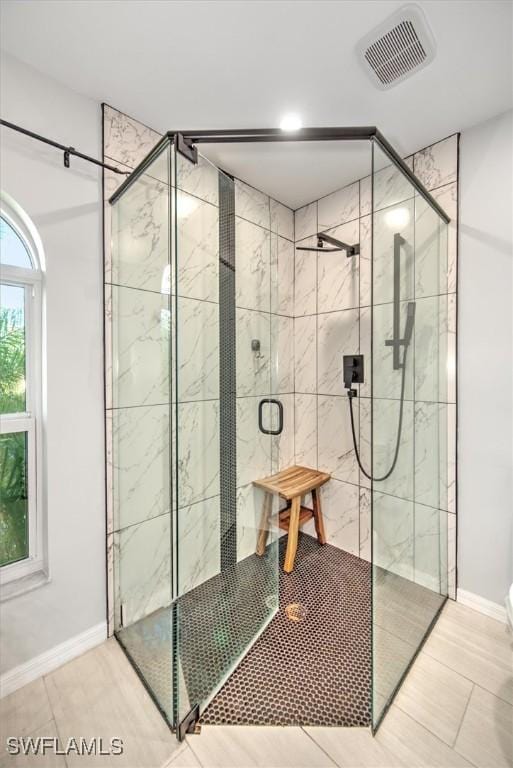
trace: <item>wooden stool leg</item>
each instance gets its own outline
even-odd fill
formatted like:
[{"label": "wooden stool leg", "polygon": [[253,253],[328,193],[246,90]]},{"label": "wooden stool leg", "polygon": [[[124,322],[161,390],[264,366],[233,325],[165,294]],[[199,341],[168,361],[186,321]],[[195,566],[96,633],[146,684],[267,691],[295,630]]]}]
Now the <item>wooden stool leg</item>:
[{"label": "wooden stool leg", "polygon": [[286,553],[284,565],[284,572],[289,573],[293,570],[298,540],[299,521],[301,502],[301,498],[298,496],[292,499],[289,524],[288,536]]},{"label": "wooden stool leg", "polygon": [[313,505],[314,521],[317,538],[320,544],[326,544],[326,538],[323,519],[321,508],[320,495],[318,489],[314,489],[312,492],[312,499]]},{"label": "wooden stool leg", "polygon": [[269,524],[272,508],[272,493],[266,492],[264,496],[260,525],[257,543],[256,553],[259,557],[264,555],[269,532]]}]

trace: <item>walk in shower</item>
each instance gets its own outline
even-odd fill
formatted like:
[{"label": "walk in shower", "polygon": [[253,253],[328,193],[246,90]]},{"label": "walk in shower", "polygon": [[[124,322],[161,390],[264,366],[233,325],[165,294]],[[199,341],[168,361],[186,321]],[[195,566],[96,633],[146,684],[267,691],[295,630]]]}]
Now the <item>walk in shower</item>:
[{"label": "walk in shower", "polygon": [[[269,722],[245,687],[244,674],[266,688],[266,653],[276,656],[284,619],[313,655],[293,659],[286,650],[279,673],[292,679],[315,667],[324,633],[336,638],[331,657],[298,683],[305,699],[326,699],[326,724],[378,724],[447,597],[447,216],[376,128],[325,129],[287,135],[279,131],[227,131],[167,134],[111,197],[112,249],[106,256],[106,302],[108,498],[112,513],[112,617],[116,635],[160,709],[180,738],[199,721],[216,722],[218,711],[247,710],[244,722]],[[242,142],[258,147],[295,145],[298,153],[311,142],[340,149],[340,169],[353,150],[361,160],[358,177],[325,190],[324,197],[295,211],[214,165],[210,148]],[[263,498],[254,482],[292,465],[314,466],[333,475],[323,493],[329,544],[322,547],[305,530],[297,553],[297,573],[284,576],[280,564],[284,546],[277,525],[272,525],[263,557],[255,555]],[[358,540],[355,552],[336,533],[350,526]],[[306,707],[282,723],[314,724]]]}]

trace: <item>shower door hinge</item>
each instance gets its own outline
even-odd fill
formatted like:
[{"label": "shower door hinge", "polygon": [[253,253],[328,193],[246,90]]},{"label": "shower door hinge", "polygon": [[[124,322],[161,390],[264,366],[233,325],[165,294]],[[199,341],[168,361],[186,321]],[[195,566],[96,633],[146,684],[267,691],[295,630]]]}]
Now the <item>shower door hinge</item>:
[{"label": "shower door hinge", "polygon": [[177,727],[177,737],[180,742],[185,739],[186,734],[199,734],[201,730],[201,727],[199,723],[200,713],[199,704],[196,704],[179,723]]},{"label": "shower door hinge", "polygon": [[194,164],[198,164],[198,153],[197,149],[194,145],[190,139],[187,139],[179,132],[175,134],[176,150]]}]

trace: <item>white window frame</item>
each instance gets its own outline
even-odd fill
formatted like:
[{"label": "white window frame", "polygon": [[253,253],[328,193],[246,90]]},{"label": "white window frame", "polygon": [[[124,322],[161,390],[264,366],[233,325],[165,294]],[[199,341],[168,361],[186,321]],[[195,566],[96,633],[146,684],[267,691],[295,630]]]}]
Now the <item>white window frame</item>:
[{"label": "white window frame", "polygon": [[3,191],[0,200],[0,214],[18,234],[28,250],[33,268],[26,268],[4,265],[0,268],[0,283],[23,287],[25,292],[25,350],[26,372],[26,409],[24,413],[0,415],[0,434],[26,432],[27,436],[28,531],[29,541],[28,557],[0,567],[0,587],[39,573],[46,576],[46,534],[43,510],[43,461],[42,392],[43,304],[42,297],[44,256],[40,239],[33,225],[25,214]]}]

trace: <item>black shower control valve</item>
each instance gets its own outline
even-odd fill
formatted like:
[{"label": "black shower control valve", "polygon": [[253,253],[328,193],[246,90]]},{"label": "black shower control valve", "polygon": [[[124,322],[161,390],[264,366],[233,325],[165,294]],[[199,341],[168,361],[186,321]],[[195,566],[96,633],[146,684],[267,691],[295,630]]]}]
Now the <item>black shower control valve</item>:
[{"label": "black shower control valve", "polygon": [[344,385],[346,389],[351,390],[354,383],[364,383],[364,359],[363,355],[343,355],[343,373]]}]

